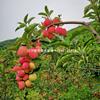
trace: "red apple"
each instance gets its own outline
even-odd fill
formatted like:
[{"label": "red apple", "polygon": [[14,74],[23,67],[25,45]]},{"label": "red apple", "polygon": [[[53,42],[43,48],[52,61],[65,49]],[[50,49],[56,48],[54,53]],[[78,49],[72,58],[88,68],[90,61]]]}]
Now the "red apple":
[{"label": "red apple", "polygon": [[19,77],[23,77],[25,74],[24,70],[20,70],[18,71],[17,72],[17,73]]},{"label": "red apple", "polygon": [[32,70],[29,68],[24,70],[25,73],[28,73]]},{"label": "red apple", "polygon": [[52,24],[52,20],[51,20],[48,18],[46,18],[44,22],[41,24],[46,27],[51,24]]},{"label": "red apple", "polygon": [[24,82],[26,80],[28,80],[29,76],[28,74],[25,74],[23,78]]},{"label": "red apple", "polygon": [[29,52],[29,57],[33,59],[37,58],[38,57],[38,53],[36,48],[31,48],[30,50],[29,48],[28,54]]},{"label": "red apple", "polygon": [[21,91],[22,90],[25,88],[25,84],[24,81],[18,81],[18,87]]},{"label": "red apple", "polygon": [[20,66],[14,66],[12,69],[12,71],[16,72],[22,69]]},{"label": "red apple", "polygon": [[52,35],[51,32],[48,36],[49,39],[53,39],[55,37],[53,33]]},{"label": "red apple", "polygon": [[49,33],[47,30],[43,30],[42,33],[44,37],[47,37]]},{"label": "red apple", "polygon": [[53,23],[56,23],[61,22],[60,18],[56,17],[53,19]]},{"label": "red apple", "polygon": [[22,69],[24,70],[29,68],[29,63],[25,62],[22,64]]},{"label": "red apple", "polygon": [[51,33],[55,33],[55,28],[56,27],[52,26],[48,28],[48,32]]},{"label": "red apple", "polygon": [[40,46],[36,46],[37,52],[39,55],[42,51],[42,48]]},{"label": "red apple", "polygon": [[17,52],[17,55],[23,57],[23,56],[27,56],[28,54],[28,50],[26,46],[23,46],[19,47],[19,48]]},{"label": "red apple", "polygon": [[28,57],[21,57],[20,56],[19,61],[22,65],[24,62],[28,62],[29,64],[30,60]]},{"label": "red apple", "polygon": [[16,80],[18,81],[22,81],[22,78],[17,75],[16,76]]},{"label": "red apple", "polygon": [[59,27],[58,26],[55,30],[57,34],[61,35],[66,36],[67,33],[66,29]]}]

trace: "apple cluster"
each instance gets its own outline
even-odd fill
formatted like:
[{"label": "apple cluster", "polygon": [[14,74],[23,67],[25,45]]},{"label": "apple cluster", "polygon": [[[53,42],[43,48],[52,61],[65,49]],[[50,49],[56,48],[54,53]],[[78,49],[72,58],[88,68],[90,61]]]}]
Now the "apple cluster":
[{"label": "apple cluster", "polygon": [[26,45],[24,45],[20,46],[17,52],[17,54],[19,57],[18,64],[13,67],[12,70],[12,71],[16,72],[16,79],[18,86],[19,89],[22,90],[26,87],[32,87],[32,81],[36,80],[37,78],[37,76],[35,72],[34,71],[36,67],[34,62],[32,62],[32,59],[35,59],[39,56],[41,48],[41,44],[38,40],[36,43],[36,47],[31,47],[33,48],[28,49]]},{"label": "apple cluster", "polygon": [[[45,29],[45,30],[42,31],[43,36],[49,38],[47,39],[51,39],[55,38],[56,35],[64,36],[64,38],[67,34],[67,30],[66,29],[61,27],[62,26],[54,26],[54,25],[50,27]],[[55,17],[52,21],[50,18],[45,18],[44,22],[41,24],[45,27],[48,27],[49,25],[61,22],[60,18],[59,17]]]},{"label": "apple cluster", "polygon": [[[30,48],[29,48],[25,45],[21,45],[18,50],[17,52],[17,56],[19,56],[18,64],[15,65],[12,69],[12,71],[16,72],[16,79],[18,86],[19,89],[22,90],[26,87],[31,87],[32,85],[32,81],[36,80],[37,78],[37,76],[35,72],[33,71],[36,69],[35,62],[34,64],[33,59],[35,59],[39,57],[39,55],[42,51],[40,39],[37,39],[35,42],[35,46],[33,46]],[[64,28],[60,26],[57,26],[53,25],[49,27],[49,25],[61,22],[61,19],[59,17],[55,17],[55,18],[51,20],[50,18],[45,18],[44,23],[43,21],[42,25],[44,28],[42,32],[41,32],[44,38],[53,39],[58,35],[65,37],[67,34],[67,30]]]}]

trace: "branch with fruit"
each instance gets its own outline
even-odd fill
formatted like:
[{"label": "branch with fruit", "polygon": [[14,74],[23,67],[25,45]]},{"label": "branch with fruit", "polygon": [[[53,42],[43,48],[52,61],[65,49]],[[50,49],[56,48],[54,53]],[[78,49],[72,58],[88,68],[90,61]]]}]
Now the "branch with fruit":
[{"label": "branch with fruit", "polygon": [[58,25],[71,24],[80,24],[85,26],[89,28],[89,29],[97,40],[99,40],[98,44],[99,42],[100,44],[100,38],[99,33],[97,33],[95,29],[91,26],[91,22],[87,22],[75,21],[68,21],[64,22],[60,22],[49,25],[48,28],[52,26]]},{"label": "branch with fruit", "polygon": [[18,62],[12,69],[16,74],[16,79],[19,89],[22,90],[26,87],[32,87],[32,81],[36,80],[37,78],[37,76],[35,72],[34,71],[36,68],[36,64],[34,62],[35,59],[39,58],[42,53],[43,49],[43,42],[42,44],[41,40],[45,40],[48,41],[47,46],[49,42],[50,44],[54,39],[55,41],[60,40],[60,42],[64,40],[68,33],[68,32],[65,27],[64,29],[63,26],[65,24],[80,24],[85,26],[89,28],[93,34],[97,39],[100,39],[100,37],[99,35],[91,25],[90,22],[71,21],[64,22],[61,20],[61,16],[59,15],[53,18],[51,18],[51,14],[53,13],[53,10],[49,10],[46,5],[45,7],[45,11],[43,12],[41,12],[38,14],[43,16],[41,17],[45,19],[44,20],[41,24],[33,23],[31,25],[31,21],[35,18],[33,17],[32,17],[28,19],[28,13],[24,18],[24,20],[25,21],[17,23],[20,25],[16,28],[16,31],[21,28],[24,28],[24,32],[21,38],[20,39],[17,51],[17,56],[19,57]]}]

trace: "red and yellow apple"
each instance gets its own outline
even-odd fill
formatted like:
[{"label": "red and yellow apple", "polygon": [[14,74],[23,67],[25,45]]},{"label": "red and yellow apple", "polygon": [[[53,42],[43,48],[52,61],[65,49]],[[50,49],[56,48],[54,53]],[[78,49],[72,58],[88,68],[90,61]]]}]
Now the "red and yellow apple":
[{"label": "red and yellow apple", "polygon": [[26,87],[31,87],[32,85],[32,84],[30,80],[26,80],[25,83]]}]

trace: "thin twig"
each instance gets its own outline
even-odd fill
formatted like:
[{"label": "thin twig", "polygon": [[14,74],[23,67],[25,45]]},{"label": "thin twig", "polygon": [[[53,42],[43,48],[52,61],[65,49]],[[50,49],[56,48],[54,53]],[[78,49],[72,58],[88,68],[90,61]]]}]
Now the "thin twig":
[{"label": "thin twig", "polygon": [[48,26],[49,27],[54,26],[52,25],[56,25],[67,24],[81,24],[86,26],[90,25],[90,22],[86,22],[76,21],[64,21],[66,22],[62,22],[54,23]]}]

